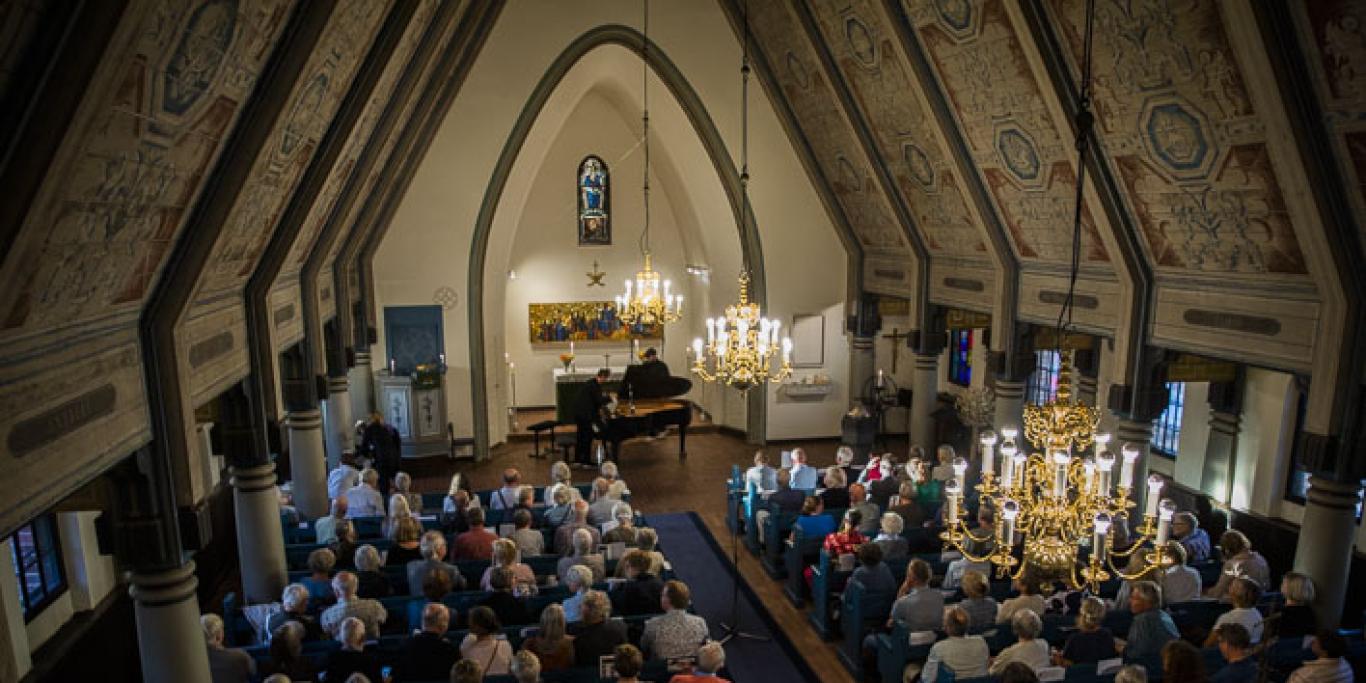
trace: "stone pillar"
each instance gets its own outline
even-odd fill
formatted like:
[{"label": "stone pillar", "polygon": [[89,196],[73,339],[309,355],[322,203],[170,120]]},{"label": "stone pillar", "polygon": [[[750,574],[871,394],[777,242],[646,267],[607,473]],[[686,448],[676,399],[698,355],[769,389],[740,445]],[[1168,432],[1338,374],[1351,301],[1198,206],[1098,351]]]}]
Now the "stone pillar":
[{"label": "stone pillar", "polygon": [[1146,480],[1149,474],[1148,466],[1153,428],[1152,421],[1134,420],[1121,415],[1117,422],[1116,431],[1111,447],[1117,457],[1117,461],[1113,475],[1113,481],[1118,482],[1120,470],[1122,466],[1122,450],[1125,444],[1132,444],[1138,447],[1139,456],[1135,464],[1133,486],[1129,497],[1137,506],[1130,511],[1130,534],[1142,522],[1147,490]]},{"label": "stone pillar", "polygon": [[277,601],[288,579],[276,485],[275,464],[268,462],[240,467],[234,466],[231,471],[231,483],[234,488],[235,517],[239,559],[244,597],[247,603],[259,603]]},{"label": "stone pillar", "polygon": [[[1025,382],[997,377],[994,385],[995,405],[993,419],[994,427],[998,434],[1006,427],[1013,427],[1020,430],[1023,435],[1022,420],[1024,402]],[[1019,444],[1023,447],[1024,442],[1020,440]]]},{"label": "stone pillar", "polygon": [[330,503],[327,490],[327,478],[328,474],[321,431],[321,415],[318,409],[308,409],[288,412],[287,421],[291,470],[293,478],[293,494],[295,505],[301,514],[310,519],[316,519],[328,514]]},{"label": "stone pillar", "polygon": [[929,456],[939,444],[936,444],[933,413],[936,407],[938,395],[939,353],[916,353],[914,363],[912,405],[910,411],[910,444],[921,446]]},{"label": "stone pillar", "polygon": [[1208,441],[1206,448],[1200,484],[1200,489],[1217,501],[1224,504],[1229,504],[1235,474],[1237,438],[1240,428],[1240,413],[1214,410],[1210,413]]},{"label": "stone pillar", "polygon": [[867,335],[853,334],[851,342],[850,375],[849,391],[852,400],[862,400],[865,396],[865,388],[873,377],[875,373],[874,334]]},{"label": "stone pillar", "polygon": [[151,573],[132,572],[129,592],[134,602],[143,680],[148,683],[175,683],[210,680],[206,646],[199,620],[200,615],[196,599],[197,580],[194,575],[194,562],[188,561],[174,569]]},{"label": "stone pillar", "polygon": [[1315,475],[1310,477],[1310,486],[1300,528],[1293,569],[1311,577],[1315,583],[1316,595],[1313,607],[1321,628],[1336,627],[1340,619],[1348,585],[1348,579],[1357,526],[1355,508],[1361,498],[1362,491],[1359,482],[1340,482]]},{"label": "stone pillar", "polygon": [[351,399],[349,391],[349,382],[346,376],[329,376],[327,380],[328,389],[325,431],[326,456],[329,469],[336,467],[339,462],[341,452],[354,448],[354,429],[351,410]]},{"label": "stone pillar", "polygon": [[355,355],[356,365],[348,371],[348,375],[352,400],[352,420],[361,419],[366,419],[374,409],[373,390],[373,373],[370,353],[363,351],[357,351]]}]

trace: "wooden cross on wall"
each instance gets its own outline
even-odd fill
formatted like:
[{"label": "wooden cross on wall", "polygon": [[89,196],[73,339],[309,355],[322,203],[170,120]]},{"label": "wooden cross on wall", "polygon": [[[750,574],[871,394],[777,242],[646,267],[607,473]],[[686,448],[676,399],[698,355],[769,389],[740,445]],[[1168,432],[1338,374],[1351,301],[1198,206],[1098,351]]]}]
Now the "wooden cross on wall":
[{"label": "wooden cross on wall", "polygon": [[897,363],[899,348],[903,339],[907,339],[910,335],[909,331],[906,333],[899,333],[898,328],[893,328],[892,334],[882,335],[883,338],[892,339],[891,354],[891,369],[894,374],[897,369]]}]

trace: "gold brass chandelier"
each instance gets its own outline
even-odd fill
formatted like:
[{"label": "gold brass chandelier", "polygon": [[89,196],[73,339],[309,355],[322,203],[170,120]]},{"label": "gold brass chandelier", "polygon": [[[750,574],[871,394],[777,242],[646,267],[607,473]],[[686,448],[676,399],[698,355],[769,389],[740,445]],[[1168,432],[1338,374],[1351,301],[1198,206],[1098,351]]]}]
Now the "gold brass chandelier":
[{"label": "gold brass chandelier", "polygon": [[644,173],[643,187],[644,209],[644,225],[641,238],[641,246],[644,262],[643,268],[637,272],[634,279],[625,281],[625,294],[614,297],[618,318],[627,325],[650,325],[677,322],[682,316],[683,296],[671,293],[671,282],[660,275],[652,266],[649,240],[650,228],[650,185],[649,181],[650,157],[648,98],[648,0],[645,0],[643,30],[641,47],[642,71]]},{"label": "gold brass chandelier", "polygon": [[[763,318],[760,304],[749,300],[750,273],[744,268],[738,278],[738,303],[727,306],[723,317],[706,319],[707,339],[695,338],[692,345],[693,359],[692,372],[707,382],[723,383],[744,392],[768,382],[777,383],[791,376],[791,339],[780,336],[781,324],[777,319]],[[748,226],[748,82],[750,71],[748,51],[749,36],[746,5],[744,20],[742,60],[742,97],[741,226]],[[782,358],[776,371],[770,367],[774,358]]]}]

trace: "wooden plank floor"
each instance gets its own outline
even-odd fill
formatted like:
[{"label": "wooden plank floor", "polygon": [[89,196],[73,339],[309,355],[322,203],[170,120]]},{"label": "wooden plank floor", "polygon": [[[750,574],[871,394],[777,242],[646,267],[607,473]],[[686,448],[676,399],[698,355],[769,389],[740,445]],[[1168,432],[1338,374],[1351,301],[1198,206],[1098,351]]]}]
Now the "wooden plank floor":
[{"label": "wooden plank floor", "polygon": [[[633,504],[645,514],[691,511],[698,513],[715,537],[729,549],[729,535],[725,525],[724,483],[733,462],[745,467],[751,464],[755,448],[737,437],[721,434],[689,434],[687,460],[679,462],[676,435],[653,441],[635,440],[624,443],[620,463],[621,474],[631,488]],[[782,594],[781,583],[768,577],[755,557],[741,550],[739,571],[822,682],[853,682],[853,678],[838,661],[834,644],[820,639],[806,620],[806,612],[793,607]],[[515,442],[494,447],[491,458],[481,463],[441,464],[415,477],[420,491],[445,491],[451,474],[457,470],[465,473],[476,490],[500,487],[502,473],[506,467],[518,467],[526,484],[543,485],[548,481],[551,460],[530,458],[530,444]],[[775,463],[779,450],[803,445],[813,465],[823,466],[834,463],[835,440],[791,442],[766,447]],[[587,483],[596,475],[596,471],[574,470],[575,483]]]}]

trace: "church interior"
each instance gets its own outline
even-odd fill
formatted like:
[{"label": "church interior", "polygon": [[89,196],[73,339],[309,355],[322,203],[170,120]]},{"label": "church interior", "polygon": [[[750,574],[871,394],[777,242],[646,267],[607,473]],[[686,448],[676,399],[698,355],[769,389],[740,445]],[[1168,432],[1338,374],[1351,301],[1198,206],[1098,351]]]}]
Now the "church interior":
[{"label": "church interior", "polygon": [[1350,681],[1366,672],[1366,533],[1361,524],[1366,434],[1366,0],[11,0],[0,12],[0,470],[0,559],[0,683],[51,681],[247,682],[950,681]]}]

